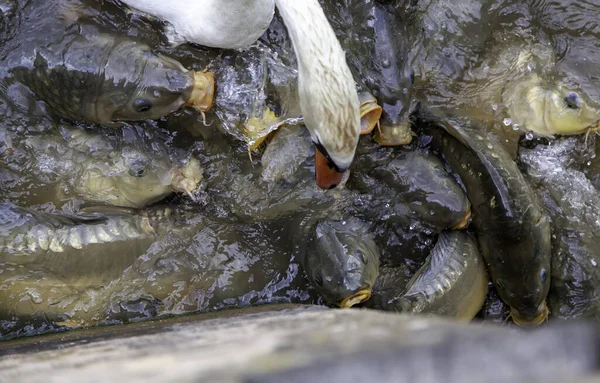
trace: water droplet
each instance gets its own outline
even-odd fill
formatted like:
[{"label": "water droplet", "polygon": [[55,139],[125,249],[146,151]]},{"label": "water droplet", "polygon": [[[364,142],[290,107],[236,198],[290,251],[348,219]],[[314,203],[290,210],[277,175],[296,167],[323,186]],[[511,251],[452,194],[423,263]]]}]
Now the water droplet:
[{"label": "water droplet", "polygon": [[28,290],[28,295],[30,296],[31,300],[34,304],[39,304],[43,302],[43,300],[39,293],[38,292],[34,290],[30,290],[29,292]]},{"label": "water droplet", "polygon": [[506,118],[503,120],[503,124],[506,126],[508,126],[512,124],[512,120],[510,118]]},{"label": "water droplet", "polygon": [[387,208],[391,207],[390,206],[389,203],[386,203],[385,206]]},{"label": "water droplet", "polygon": [[528,132],[525,137],[526,137],[527,140],[531,140],[535,137],[534,136],[532,132]]},{"label": "water droplet", "polygon": [[346,221],[342,221],[342,225],[346,225]]},{"label": "water droplet", "polygon": [[513,130],[519,130],[520,126],[517,124],[513,124]]}]

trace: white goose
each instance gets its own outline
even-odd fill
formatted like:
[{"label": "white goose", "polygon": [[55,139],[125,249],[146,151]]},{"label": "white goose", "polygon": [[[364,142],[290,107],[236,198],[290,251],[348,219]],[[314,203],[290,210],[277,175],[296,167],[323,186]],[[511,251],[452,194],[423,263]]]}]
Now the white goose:
[{"label": "white goose", "polygon": [[168,2],[161,0],[122,0],[125,4],[171,23],[176,32],[190,42],[212,47],[240,49],[251,45],[266,31],[273,16],[275,3],[287,28],[295,50],[299,68],[299,95],[302,114],[316,148],[315,169],[317,186],[328,189],[340,183],[344,172],[349,167],[353,160],[361,128],[358,96],[355,83],[345,59],[345,54],[317,0],[172,0]]}]

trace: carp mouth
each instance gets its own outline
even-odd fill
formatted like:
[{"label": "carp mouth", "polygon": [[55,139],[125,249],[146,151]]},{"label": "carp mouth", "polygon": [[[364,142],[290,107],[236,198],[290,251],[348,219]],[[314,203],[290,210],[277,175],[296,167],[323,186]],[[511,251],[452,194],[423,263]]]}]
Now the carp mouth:
[{"label": "carp mouth", "polygon": [[381,124],[379,128],[376,132],[373,138],[379,145],[384,146],[398,146],[410,144],[412,141],[414,133],[412,131],[410,127],[410,122],[409,122],[392,125]]},{"label": "carp mouth", "polygon": [[201,71],[191,71],[194,82],[193,88],[189,98],[185,104],[191,106],[201,112],[209,111],[212,106],[214,95],[214,74],[206,70]]},{"label": "carp mouth", "polygon": [[466,227],[468,224],[472,215],[470,202],[468,205],[467,211],[464,217],[457,223],[453,226],[452,225],[451,230],[460,230]]},{"label": "carp mouth", "polygon": [[364,102],[360,105],[360,119],[361,127],[360,134],[365,135],[371,133],[375,127],[378,123],[382,113],[382,109],[380,105],[378,105],[377,101],[373,99],[374,100],[368,100]]},{"label": "carp mouth", "polygon": [[185,193],[193,200],[195,200],[193,193],[199,186],[202,179],[203,179],[199,161],[194,158],[189,160],[179,169],[177,169],[171,179],[170,187],[175,191]]},{"label": "carp mouth", "polygon": [[546,302],[544,301],[538,309],[538,314],[533,317],[532,319],[526,318],[522,316],[515,310],[511,308],[510,315],[512,320],[517,326],[526,328],[527,327],[534,327],[538,326],[548,319],[549,310]]},{"label": "carp mouth", "polygon": [[367,301],[371,296],[371,288],[364,288],[339,302],[339,308],[349,308],[357,304]]}]

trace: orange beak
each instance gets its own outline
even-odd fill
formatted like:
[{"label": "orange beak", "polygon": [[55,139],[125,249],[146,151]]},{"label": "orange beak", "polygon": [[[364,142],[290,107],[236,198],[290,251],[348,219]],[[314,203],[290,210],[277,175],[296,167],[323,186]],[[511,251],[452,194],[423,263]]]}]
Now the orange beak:
[{"label": "orange beak", "polygon": [[337,186],[341,182],[343,177],[343,173],[338,172],[334,166],[330,165],[329,161],[323,154],[317,146],[315,149],[315,168],[316,182],[317,186],[323,189],[331,189]]}]

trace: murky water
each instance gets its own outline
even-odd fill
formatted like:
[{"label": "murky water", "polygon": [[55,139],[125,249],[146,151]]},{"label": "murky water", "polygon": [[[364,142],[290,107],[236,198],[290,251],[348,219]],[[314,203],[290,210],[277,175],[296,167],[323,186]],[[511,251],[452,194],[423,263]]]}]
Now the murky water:
[{"label": "murky water", "polygon": [[[83,326],[125,323],[159,316],[269,303],[324,303],[302,271],[307,242],[315,233],[316,223],[324,218],[361,220],[377,244],[386,280],[377,280],[376,287],[405,286],[435,245],[440,231],[464,227],[471,211],[464,189],[469,187],[445,161],[430,151],[430,132],[420,131],[421,137],[402,147],[381,147],[368,136],[362,137],[345,186],[324,192],[314,184],[314,148],[301,122],[297,89],[296,57],[282,22],[277,16],[266,34],[251,48],[241,51],[211,49],[189,44],[170,46],[159,21],[123,9],[113,1],[0,1],[0,200],[6,204],[0,206],[0,339]],[[381,2],[363,0],[321,1],[354,67],[356,80],[384,104],[385,119],[392,125],[405,121],[408,106],[418,103],[431,112],[464,117],[479,129],[497,134],[509,153],[516,154],[522,136],[527,147],[555,142],[532,137],[549,133],[582,133],[600,119],[598,44],[600,7],[591,2],[517,1],[498,0]],[[207,70],[215,74],[214,108],[202,114],[188,106],[180,107],[180,98],[188,97],[185,86],[176,87],[189,72]],[[576,142],[569,165],[589,181],[587,192],[596,194],[599,181],[594,135]],[[75,42],[97,48],[99,35],[116,46],[124,41],[135,47],[126,58],[107,48],[91,57],[70,50]],[[136,64],[150,58],[174,68],[170,83],[159,83],[150,71],[140,78]],[[500,323],[507,313],[495,291],[480,316]],[[94,124],[82,110],[104,116],[114,104],[126,105],[111,115],[126,120]],[[142,118],[148,98],[163,116],[154,120]],[[386,21],[403,24],[389,29],[368,18],[388,11]],[[582,220],[586,205],[570,206],[569,220]],[[100,97],[88,100],[73,89],[94,89]],[[70,62],[58,71],[45,71],[54,60]],[[104,77],[114,72],[128,81],[112,83]],[[273,138],[264,138],[285,122],[289,123]],[[109,64],[101,71],[94,64],[100,59]],[[361,22],[345,25],[345,15]],[[568,177],[542,178],[569,183]],[[528,182],[537,180],[522,168]],[[28,75],[19,77],[15,68],[21,68]],[[539,171],[551,174],[556,169],[545,167]]]}]

